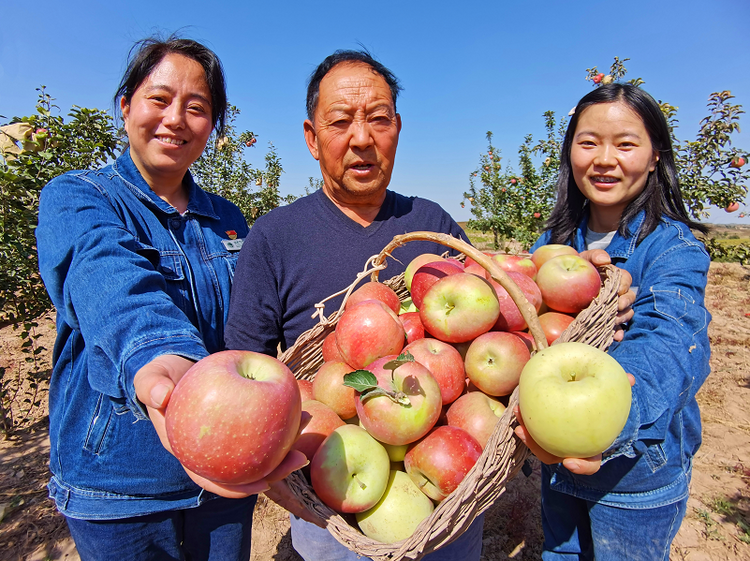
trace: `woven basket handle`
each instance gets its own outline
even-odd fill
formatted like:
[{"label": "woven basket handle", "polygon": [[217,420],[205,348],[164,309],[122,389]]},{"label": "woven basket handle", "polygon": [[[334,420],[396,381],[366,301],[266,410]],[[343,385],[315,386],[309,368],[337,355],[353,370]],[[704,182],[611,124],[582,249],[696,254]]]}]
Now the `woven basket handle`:
[{"label": "woven basket handle", "polygon": [[[539,321],[535,308],[530,304],[521,290],[499,265],[494,262],[491,258],[464,241],[447,234],[424,231],[414,231],[406,234],[395,236],[391,242],[383,249],[373,262],[376,267],[384,263],[387,257],[398,247],[410,241],[432,241],[461,252],[475,261],[487,271],[495,281],[499,283],[509,294],[518,307],[527,324],[536,344],[537,350],[541,350],[549,346]],[[379,270],[375,270],[372,274],[372,280],[377,281]]]}]

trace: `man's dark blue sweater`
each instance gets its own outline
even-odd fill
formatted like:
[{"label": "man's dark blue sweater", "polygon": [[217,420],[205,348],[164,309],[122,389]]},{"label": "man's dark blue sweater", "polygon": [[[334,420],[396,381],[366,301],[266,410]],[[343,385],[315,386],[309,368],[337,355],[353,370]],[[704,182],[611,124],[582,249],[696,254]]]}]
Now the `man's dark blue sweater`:
[{"label": "man's dark blue sweater", "polygon": [[[374,222],[365,228],[349,218],[321,190],[260,217],[251,229],[241,250],[235,274],[225,338],[227,348],[250,350],[275,356],[280,342],[283,350],[294,344],[300,334],[314,326],[318,320],[312,318],[316,304],[332,294],[349,286],[363,270],[368,259],[377,254],[397,235],[422,230],[446,233],[469,241],[464,232],[441,206],[428,200],[387,191],[385,200]],[[400,274],[414,257],[423,253],[443,253],[448,248],[433,242],[414,241],[396,249],[385,270],[380,273],[381,281]],[[326,303],[325,316],[339,309],[342,295]]]}]

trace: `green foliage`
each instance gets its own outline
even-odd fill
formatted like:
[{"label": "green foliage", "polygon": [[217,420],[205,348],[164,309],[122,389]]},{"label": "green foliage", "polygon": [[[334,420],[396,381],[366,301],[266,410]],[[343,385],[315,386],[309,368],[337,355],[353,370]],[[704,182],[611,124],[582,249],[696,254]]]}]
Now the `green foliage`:
[{"label": "green foliage", "polygon": [[750,246],[746,243],[727,243],[723,242],[716,237],[710,236],[705,236],[702,240],[709,254],[712,261],[723,262],[738,262],[743,265],[750,265]]},{"label": "green foliage", "polygon": [[241,110],[230,105],[224,136],[218,138],[214,132],[210,138],[205,151],[190,169],[196,181],[203,189],[217,194],[236,204],[243,213],[249,224],[253,224],[258,217],[283,204],[291,202],[296,198],[292,195],[282,197],[279,192],[280,177],[283,172],[281,161],[273,144],[269,142],[269,150],[265,157],[265,166],[263,170],[253,168],[244,158],[244,149],[253,147],[256,143],[256,135],[247,131],[238,134],[234,123]]},{"label": "green foliage", "polygon": [[0,128],[0,263],[0,326],[14,324],[22,341],[25,367],[14,370],[7,368],[0,368],[0,428],[7,435],[28,418],[31,411],[38,406],[39,381],[48,375],[48,365],[40,359],[44,350],[37,342],[35,318],[52,307],[39,274],[34,232],[37,224],[39,196],[44,185],[56,176],[68,171],[99,166],[113,156],[117,143],[116,131],[111,116],[103,111],[74,106],[67,115],[71,118],[66,122],[58,113],[60,109],[53,104],[53,98],[41,86],[35,114],[25,117],[16,117]]},{"label": "green foliage", "polygon": [[[462,195],[471,205],[472,218],[467,227],[484,232],[491,232],[493,236],[493,247],[498,250],[501,241],[517,241],[527,248],[535,241],[554,202],[556,177],[559,170],[559,157],[566,119],[562,119],[558,125],[553,111],[544,113],[547,138],[535,144],[531,135],[527,135],[518,152],[520,173],[516,174],[510,167],[502,169],[499,152],[492,144],[492,132],[487,133],[488,151],[480,157],[480,167],[469,175],[469,190]],[[531,156],[537,156],[543,160],[537,168]],[[474,180],[479,176],[479,184]]]}]

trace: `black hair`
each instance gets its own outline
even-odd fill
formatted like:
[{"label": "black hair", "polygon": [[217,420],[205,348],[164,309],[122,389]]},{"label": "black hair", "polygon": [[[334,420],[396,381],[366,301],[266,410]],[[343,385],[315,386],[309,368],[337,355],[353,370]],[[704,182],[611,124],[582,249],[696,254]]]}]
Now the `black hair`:
[{"label": "black hair", "polygon": [[208,88],[211,94],[212,120],[213,127],[219,137],[223,135],[226,120],[227,104],[226,82],[222,65],[216,54],[205,46],[193,40],[171,36],[166,39],[152,37],[139,41],[134,45],[129,54],[127,68],[114,97],[116,111],[120,108],[119,100],[123,97],[128,104],[138,87],[143,83],[159,63],[169,54],[179,54],[196,61],[203,67]]},{"label": "black hair", "polygon": [[684,223],[689,227],[707,233],[708,227],[691,219],[686,211],[680,189],[671,140],[670,130],[665,117],[655,99],[639,87],[629,84],[613,83],[596,88],[581,99],[576,106],[565,135],[561,152],[561,161],[557,185],[557,199],[546,225],[546,229],[552,232],[550,243],[565,243],[574,239],[577,226],[588,211],[588,202],[575,183],[570,162],[571,149],[579,117],[585,109],[595,104],[604,103],[623,102],[642,120],[653,148],[659,155],[654,171],[649,173],[645,187],[641,193],[627,205],[620,219],[618,233],[625,237],[629,237],[628,223],[641,211],[645,211],[645,219],[636,244],[640,242],[657,227],[663,215]]},{"label": "black hair", "polygon": [[365,48],[361,50],[338,50],[324,59],[322,63],[316,68],[310,76],[307,89],[306,108],[308,119],[314,120],[314,114],[318,103],[320,83],[327,73],[331,71],[336,65],[343,63],[364,63],[371,67],[373,71],[382,76],[390,89],[392,99],[395,109],[397,97],[402,88],[396,76],[386,67],[376,60],[372,56]]}]

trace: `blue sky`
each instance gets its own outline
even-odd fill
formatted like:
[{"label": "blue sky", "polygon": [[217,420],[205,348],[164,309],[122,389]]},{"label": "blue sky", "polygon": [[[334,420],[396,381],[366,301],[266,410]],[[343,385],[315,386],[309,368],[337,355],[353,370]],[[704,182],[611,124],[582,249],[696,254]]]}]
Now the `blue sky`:
[{"label": "blue sky", "polygon": [[[309,155],[302,134],[306,79],[318,63],[335,49],[366,47],[398,76],[405,88],[397,103],[404,122],[391,189],[436,200],[459,221],[470,219],[469,209],[460,209],[462,195],[486,145],[485,132],[494,131],[493,143],[502,150],[504,165],[517,163],[517,150],[526,134],[544,135],[542,112],[550,109],[563,116],[592,85],[584,80],[587,68],[595,66],[606,72],[615,57],[627,58],[628,78],[642,77],[650,94],[679,107],[679,139],[694,139],[710,92],[730,89],[739,103],[750,109],[750,75],[747,69],[747,54],[750,50],[750,4],[747,0],[590,2],[389,1],[374,2],[191,2],[45,0],[1,3],[0,16],[0,122],[35,111],[36,88],[44,84],[65,114],[72,105],[112,109],[111,99],[123,71],[128,50],[134,42],[156,31],[179,31],[212,47],[222,60],[228,79],[230,102],[241,109],[238,128],[255,132],[259,140],[248,159],[262,168],[266,142],[274,142],[285,170],[280,187],[284,193],[302,194],[310,176],[319,177],[318,163]],[[717,209],[710,218],[714,222],[750,223],[750,218],[741,219]],[[750,137],[746,132],[735,137],[735,145],[750,149]]]}]

